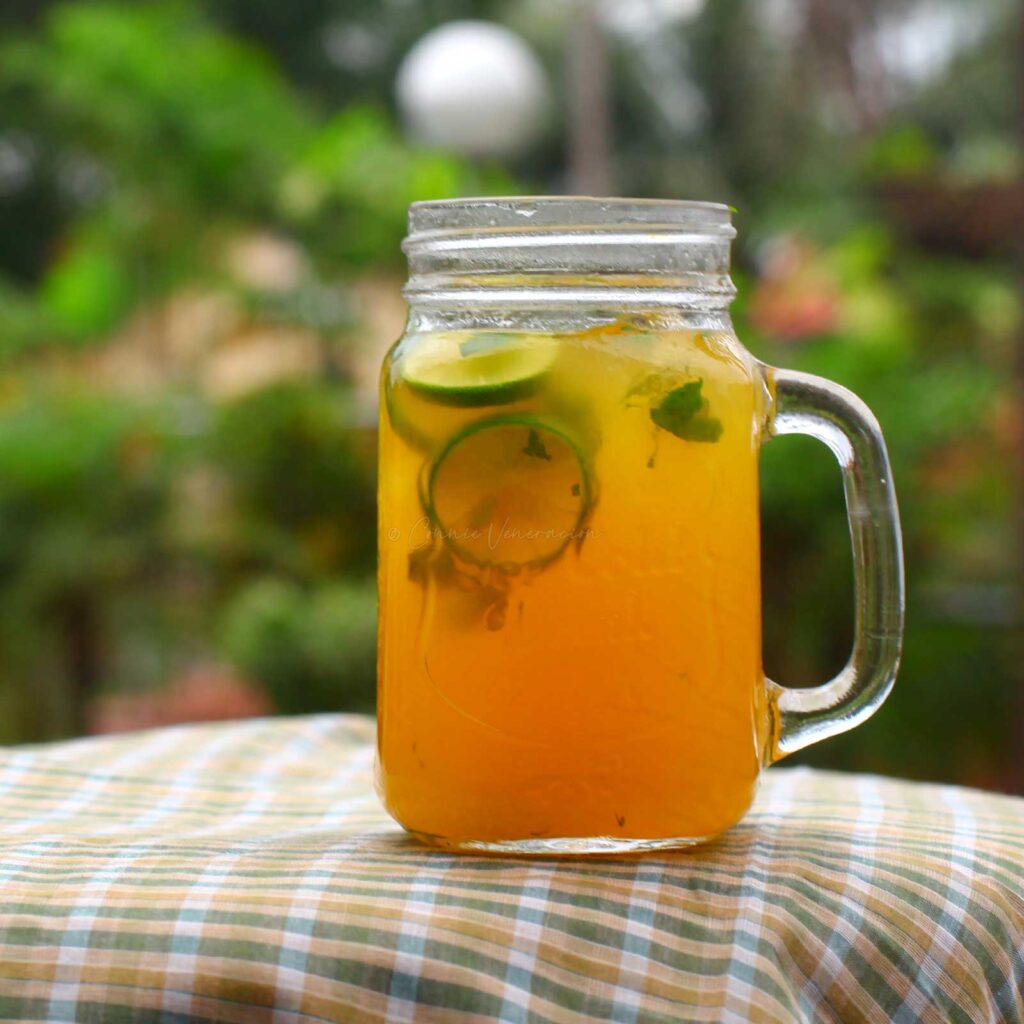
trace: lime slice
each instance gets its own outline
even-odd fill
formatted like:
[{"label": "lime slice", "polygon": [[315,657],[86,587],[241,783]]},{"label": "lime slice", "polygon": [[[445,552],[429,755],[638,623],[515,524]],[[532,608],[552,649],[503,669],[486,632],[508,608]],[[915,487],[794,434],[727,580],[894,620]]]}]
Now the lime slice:
[{"label": "lime slice", "polygon": [[410,414],[409,405],[421,406],[427,404],[417,397],[410,401],[408,388],[402,389],[405,395],[401,395],[389,382],[384,389],[383,395],[388,422],[395,433],[413,447],[426,451],[436,448],[438,441],[423,428],[430,426],[433,421],[428,410],[426,415],[418,417]]},{"label": "lime slice", "polygon": [[466,425],[466,408],[441,404],[412,387],[404,380],[398,363],[386,377],[383,389],[383,403],[386,413],[386,421],[394,432],[413,448],[426,453],[437,453],[455,433]]},{"label": "lime slice", "polygon": [[558,351],[558,344],[551,337],[493,332],[482,332],[469,335],[442,333],[423,337],[422,343],[412,348],[402,362],[401,375],[410,388],[436,402],[459,406],[478,406],[507,403],[532,394],[554,362]]},{"label": "lime slice", "polygon": [[462,560],[510,573],[543,566],[558,557],[570,543],[585,537],[584,523],[591,503],[591,485],[579,447],[564,432],[531,416],[502,416],[476,423],[454,437],[434,462],[428,482],[429,513],[438,532]]}]

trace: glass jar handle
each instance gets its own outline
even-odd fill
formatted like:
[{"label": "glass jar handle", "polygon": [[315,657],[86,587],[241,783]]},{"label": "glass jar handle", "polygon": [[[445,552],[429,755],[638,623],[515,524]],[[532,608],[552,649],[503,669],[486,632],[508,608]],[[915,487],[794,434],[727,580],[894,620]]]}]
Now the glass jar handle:
[{"label": "glass jar handle", "polygon": [[796,371],[767,369],[768,378],[775,400],[769,435],[803,434],[815,437],[830,448],[841,467],[852,546],[855,595],[855,623],[853,649],[846,667],[831,681],[810,689],[790,689],[768,680],[768,698],[772,717],[767,759],[770,763],[820,740],[851,729],[871,716],[886,698],[894,682],[901,651],[904,608],[904,586],[901,532],[888,455],[878,422],[866,405],[852,392],[829,380]]}]

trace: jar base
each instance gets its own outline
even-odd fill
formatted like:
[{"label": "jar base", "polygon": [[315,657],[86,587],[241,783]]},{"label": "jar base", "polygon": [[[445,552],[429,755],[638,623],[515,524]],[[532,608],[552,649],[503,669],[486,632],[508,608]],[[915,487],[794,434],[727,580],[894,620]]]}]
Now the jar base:
[{"label": "jar base", "polygon": [[491,840],[480,840],[441,836],[410,830],[411,837],[429,846],[456,853],[489,856],[541,857],[623,856],[683,850],[711,841],[718,833],[695,837],[625,838],[604,836],[584,837],[563,837]]}]

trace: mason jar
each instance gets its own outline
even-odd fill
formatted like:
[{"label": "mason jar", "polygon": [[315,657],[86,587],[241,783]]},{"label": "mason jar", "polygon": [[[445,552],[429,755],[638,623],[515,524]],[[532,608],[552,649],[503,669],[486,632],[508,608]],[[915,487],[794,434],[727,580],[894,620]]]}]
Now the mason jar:
[{"label": "mason jar", "polygon": [[[409,216],[406,332],[387,356],[382,373],[379,491],[379,793],[398,823],[431,844],[467,851],[551,854],[635,851],[679,847],[709,839],[739,820],[752,803],[761,768],[808,744],[853,727],[879,707],[894,681],[901,642],[903,595],[900,531],[887,454],[877,422],[859,398],[828,380],[765,366],[744,349],[729,318],[731,210],[711,203],[566,197],[461,199],[412,205]],[[855,570],[855,642],[849,662],[836,678],[813,689],[788,689],[766,679],[762,668],[758,464],[762,443],[784,433],[809,433],[833,450],[843,475]]]}]

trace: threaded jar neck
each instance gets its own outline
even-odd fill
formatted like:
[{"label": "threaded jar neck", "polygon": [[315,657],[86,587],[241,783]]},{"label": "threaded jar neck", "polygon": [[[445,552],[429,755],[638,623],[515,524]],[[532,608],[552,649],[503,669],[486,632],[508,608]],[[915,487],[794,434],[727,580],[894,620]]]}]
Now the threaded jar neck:
[{"label": "threaded jar neck", "polygon": [[411,305],[572,306],[586,303],[631,308],[671,307],[698,311],[725,311],[736,291],[729,276],[729,247],[735,232],[727,205],[663,200],[562,197],[461,198],[412,204],[404,248],[410,268],[405,294]]}]

